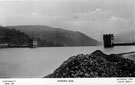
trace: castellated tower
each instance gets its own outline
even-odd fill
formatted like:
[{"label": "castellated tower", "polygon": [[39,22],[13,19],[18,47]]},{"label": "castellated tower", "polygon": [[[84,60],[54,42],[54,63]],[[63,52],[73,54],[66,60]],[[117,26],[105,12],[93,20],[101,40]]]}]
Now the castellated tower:
[{"label": "castellated tower", "polygon": [[105,34],[103,35],[104,47],[106,48],[113,47],[113,44],[114,38],[113,34]]}]

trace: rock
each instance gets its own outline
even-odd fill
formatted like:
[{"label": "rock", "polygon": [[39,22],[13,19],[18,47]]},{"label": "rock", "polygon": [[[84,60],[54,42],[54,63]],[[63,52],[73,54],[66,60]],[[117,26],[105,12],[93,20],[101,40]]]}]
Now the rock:
[{"label": "rock", "polygon": [[135,77],[135,62],[129,59],[122,58],[121,56],[117,54],[113,54],[107,55],[105,54],[101,51],[99,50],[94,51],[93,53],[84,55],[85,54],[79,54],[79,55],[68,58],[68,60],[64,61],[62,65],[58,68],[51,74],[45,77],[46,78],[76,78],[80,77],[84,78],[84,77],[88,78],[103,77]]},{"label": "rock", "polygon": [[85,77],[89,77],[90,75],[87,73],[84,74]]}]

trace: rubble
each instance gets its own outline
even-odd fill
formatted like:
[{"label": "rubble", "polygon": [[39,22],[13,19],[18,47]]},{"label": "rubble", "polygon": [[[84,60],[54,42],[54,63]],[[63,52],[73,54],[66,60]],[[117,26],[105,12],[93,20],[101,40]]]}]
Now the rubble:
[{"label": "rubble", "polygon": [[105,77],[135,77],[135,62],[133,60],[127,59],[124,58],[117,54],[113,54],[107,55],[102,52],[103,51],[97,50],[96,51],[90,54],[85,54],[87,55],[82,54],[78,54],[80,55],[70,57],[70,58],[63,62],[64,63],[51,74],[47,76],[44,77],[46,78],[88,78]]}]

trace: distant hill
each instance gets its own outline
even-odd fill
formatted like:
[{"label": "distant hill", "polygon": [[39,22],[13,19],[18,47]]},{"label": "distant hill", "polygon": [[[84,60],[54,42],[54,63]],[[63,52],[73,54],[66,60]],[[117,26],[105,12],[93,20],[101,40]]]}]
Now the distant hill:
[{"label": "distant hill", "polygon": [[52,42],[54,41],[49,41],[38,38],[31,37],[25,33],[19,30],[12,28],[14,29],[7,28],[9,27],[4,27],[0,26],[0,45],[1,43],[0,48],[3,47],[32,47],[32,41],[34,40],[38,41],[38,47],[58,47],[65,46],[63,44]]},{"label": "distant hill", "polygon": [[135,31],[129,31],[115,35],[115,36],[114,39],[115,37],[115,42],[135,42]]},{"label": "distant hill", "polygon": [[53,42],[63,44],[65,46],[94,46],[101,45],[99,44],[101,43],[96,40],[91,38],[84,34],[80,32],[74,31],[65,30],[60,28],[53,28],[48,26],[34,25],[23,25],[21,26],[8,26],[8,28],[14,28],[23,32],[27,34],[32,38],[38,38],[42,40],[53,41]]}]

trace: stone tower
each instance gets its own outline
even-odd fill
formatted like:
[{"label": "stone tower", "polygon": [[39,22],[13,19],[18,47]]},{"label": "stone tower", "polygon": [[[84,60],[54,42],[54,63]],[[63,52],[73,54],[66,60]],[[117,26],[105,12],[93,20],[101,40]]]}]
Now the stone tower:
[{"label": "stone tower", "polygon": [[30,46],[31,48],[35,48],[38,47],[38,41],[34,39],[30,40]]},{"label": "stone tower", "polygon": [[105,34],[103,35],[104,47],[106,48],[113,47],[113,44],[114,38],[113,34]]}]

